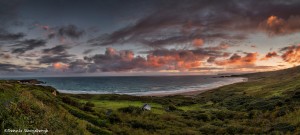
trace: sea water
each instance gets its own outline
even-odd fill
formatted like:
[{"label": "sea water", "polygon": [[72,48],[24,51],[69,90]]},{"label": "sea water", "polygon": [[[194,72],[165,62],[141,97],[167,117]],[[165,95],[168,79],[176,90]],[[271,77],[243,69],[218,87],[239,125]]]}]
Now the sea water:
[{"label": "sea water", "polygon": [[49,77],[21,78],[24,79],[37,79],[47,83],[42,85],[48,85],[54,87],[60,92],[66,93],[83,94],[125,94],[134,95],[169,94],[180,93],[194,91],[201,91],[209,89],[216,88],[221,86],[244,81],[245,78],[235,77],[228,77],[206,76],[124,76],[120,77]]}]

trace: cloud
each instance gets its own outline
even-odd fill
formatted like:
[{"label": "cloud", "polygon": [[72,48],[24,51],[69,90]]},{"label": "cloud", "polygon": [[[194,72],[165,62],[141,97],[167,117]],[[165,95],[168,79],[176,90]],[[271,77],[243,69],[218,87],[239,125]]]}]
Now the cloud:
[{"label": "cloud", "polygon": [[80,59],[78,59],[74,61],[69,63],[68,67],[68,71],[78,73],[83,73],[88,72],[88,70],[90,63],[86,62],[87,61]]},{"label": "cloud", "polygon": [[213,71],[224,70],[224,68],[218,67],[201,67],[197,68],[192,68],[188,70],[190,71]]},{"label": "cloud", "polygon": [[95,72],[96,71],[108,72],[111,71],[126,71],[134,69],[140,69],[144,67],[146,62],[144,58],[140,57],[141,56],[134,57],[134,53],[132,51],[126,50],[118,51],[112,48],[107,48],[105,52],[105,54],[97,54],[91,57],[85,57],[85,60],[92,62],[93,62],[93,65],[91,65],[89,71]]},{"label": "cloud", "polygon": [[45,40],[37,39],[26,39],[28,40],[19,41],[15,44],[11,46],[16,47],[20,47],[18,48],[14,48],[12,49],[12,53],[17,53],[22,54],[26,52],[27,51],[29,51],[39,47],[42,47],[46,45],[46,41]]},{"label": "cloud", "polygon": [[[294,15],[300,14],[299,5],[300,7],[300,2],[296,1],[273,1],[269,0],[259,1],[260,0],[243,1],[229,0],[225,2],[206,0],[201,1],[197,0],[191,0],[187,2],[183,2],[178,0],[173,0],[175,1],[162,2],[155,11],[148,15],[127,26],[110,33],[102,35],[96,38],[89,40],[90,45],[98,46],[119,45],[126,43],[137,43],[152,47],[161,47],[169,45],[184,45],[185,43],[192,42],[193,39],[200,38],[206,41],[219,39],[224,40],[245,40],[249,34],[263,30],[267,33],[278,34],[285,34],[297,32],[299,29],[299,17]],[[266,20],[269,16],[270,18]]]},{"label": "cloud", "polygon": [[193,40],[193,45],[196,47],[202,46],[204,44],[204,40],[199,38]]},{"label": "cloud", "polygon": [[12,56],[10,54],[6,53],[0,53],[0,57],[4,59],[10,59]]},{"label": "cloud", "polygon": [[58,55],[46,55],[42,56],[36,60],[41,64],[51,64],[59,62],[66,63],[68,63],[72,61],[71,58],[72,57],[75,55],[65,54],[62,54]]},{"label": "cloud", "polygon": [[57,46],[50,48],[48,48],[41,50],[42,53],[40,57],[36,59],[39,64],[43,64],[48,65],[48,68],[45,69],[45,71],[56,72],[72,72],[71,67],[72,69],[74,64],[73,64],[76,57],[76,55],[70,54],[69,54],[67,50],[71,48],[70,46],[66,45],[57,45]]},{"label": "cloud", "polygon": [[77,39],[83,35],[84,34],[84,30],[79,29],[77,26],[70,24],[72,25],[63,26],[58,29],[58,35],[62,37],[68,37],[73,39]]},{"label": "cloud", "polygon": [[64,63],[58,62],[54,63],[53,63],[52,67],[53,65],[54,69],[60,70],[64,70],[68,69],[68,67],[69,65]]},{"label": "cloud", "polygon": [[83,54],[88,54],[92,52],[93,51],[95,50],[93,49],[88,49],[84,51]]},{"label": "cloud", "polygon": [[48,39],[52,39],[56,37],[61,43],[64,43],[67,38],[74,40],[72,39],[79,39],[81,37],[85,34],[85,30],[81,29],[75,25],[71,24],[62,26],[54,27],[52,27],[48,25],[44,25],[36,23],[36,24],[33,25],[35,26],[46,32],[47,36]]},{"label": "cloud", "polygon": [[23,66],[16,65],[7,63],[0,63],[0,71],[9,72],[15,71],[23,68]]},{"label": "cloud", "polygon": [[24,37],[26,35],[23,33],[6,33],[2,32],[1,34],[0,32],[0,41],[11,41],[18,40]]},{"label": "cloud", "polygon": [[66,45],[58,45],[52,48],[44,49],[43,48],[42,52],[48,54],[62,54],[67,53],[67,49],[68,49],[72,48]]},{"label": "cloud", "polygon": [[300,62],[300,45],[292,45],[294,46],[290,46],[282,48],[280,51],[284,53],[281,56],[284,61],[292,64],[299,64]]},{"label": "cloud", "polygon": [[186,71],[192,68],[195,68],[201,66],[202,62],[207,60],[210,57],[215,57],[217,58],[224,57],[224,52],[220,50],[214,50],[210,48],[198,48],[189,50],[187,49],[156,49],[144,52],[141,52],[147,54],[146,57],[136,56],[132,51],[128,50],[124,50],[118,51],[113,48],[107,48],[104,54],[97,54],[93,56],[83,58],[87,61],[90,62],[88,71],[91,72],[101,71],[104,72],[109,72],[118,71],[116,72],[125,71],[139,71],[141,70],[146,71],[173,70]]},{"label": "cloud", "polygon": [[271,16],[261,24],[260,23],[260,27],[271,35],[283,35],[295,33],[300,31],[300,23],[299,25],[300,20],[300,16],[297,16],[293,15],[289,17],[285,20],[276,16],[273,15]]},{"label": "cloud", "polygon": [[225,60],[215,61],[215,65],[216,64],[220,66],[224,66],[241,67],[252,67],[254,66],[256,61],[257,61],[258,53],[248,53],[244,56],[242,56],[236,53],[232,55],[229,59]]},{"label": "cloud", "polygon": [[269,52],[265,55],[266,56],[261,59],[262,60],[267,60],[274,57],[277,57],[278,55],[274,50],[273,52]]}]

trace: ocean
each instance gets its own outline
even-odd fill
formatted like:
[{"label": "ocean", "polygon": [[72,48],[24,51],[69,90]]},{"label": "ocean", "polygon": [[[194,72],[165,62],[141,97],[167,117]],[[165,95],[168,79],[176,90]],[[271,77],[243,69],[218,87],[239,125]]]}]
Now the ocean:
[{"label": "ocean", "polygon": [[123,76],[121,77],[52,77],[18,78],[12,78],[15,79],[37,79],[46,83],[45,85],[51,86],[55,88],[60,92],[64,93],[85,94],[117,94],[140,95],[163,94],[172,94],[186,92],[194,91],[205,90],[243,81],[245,78],[232,77],[228,77],[224,78],[213,76],[129,76]]}]

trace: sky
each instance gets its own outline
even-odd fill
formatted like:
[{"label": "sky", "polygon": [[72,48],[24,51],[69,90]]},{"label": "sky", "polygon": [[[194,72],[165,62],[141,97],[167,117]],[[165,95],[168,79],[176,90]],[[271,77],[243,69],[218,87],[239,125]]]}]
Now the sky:
[{"label": "sky", "polygon": [[0,76],[99,76],[140,75],[198,75],[255,72],[278,70],[299,65],[300,61],[300,1],[294,0],[172,0],[0,0]]}]

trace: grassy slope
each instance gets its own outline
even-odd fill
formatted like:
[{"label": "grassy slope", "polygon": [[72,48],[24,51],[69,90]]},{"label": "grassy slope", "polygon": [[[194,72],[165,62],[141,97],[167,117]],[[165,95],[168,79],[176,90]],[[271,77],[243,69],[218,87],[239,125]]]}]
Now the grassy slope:
[{"label": "grassy slope", "polygon": [[[278,133],[287,134],[289,133],[300,134],[300,67],[295,68],[273,72],[259,73],[242,75],[249,78],[249,82],[234,84],[226,86],[200,94],[194,97],[173,96],[171,97],[139,97],[124,95],[82,95],[60,94],[57,97],[51,94],[52,89],[50,87],[32,86],[1,82],[0,87],[1,111],[0,120],[2,128],[35,128],[42,129],[47,128],[51,134],[58,134],[62,133],[77,134],[206,134],[265,133]],[[153,111],[141,111],[140,107],[145,103],[149,103],[153,107]]]}]

